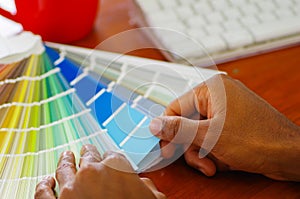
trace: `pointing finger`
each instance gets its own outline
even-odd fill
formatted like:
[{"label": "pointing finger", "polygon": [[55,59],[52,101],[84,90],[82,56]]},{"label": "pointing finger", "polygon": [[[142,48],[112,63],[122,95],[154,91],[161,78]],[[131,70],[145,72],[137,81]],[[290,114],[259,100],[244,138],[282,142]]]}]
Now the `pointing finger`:
[{"label": "pointing finger", "polygon": [[90,163],[96,163],[102,161],[101,156],[96,147],[92,145],[88,144],[83,146],[80,153],[81,155],[79,166],[82,167],[83,167]]},{"label": "pointing finger", "polygon": [[56,172],[56,178],[58,182],[60,190],[62,190],[68,183],[72,183],[74,181],[76,172],[76,167],[74,154],[70,151],[65,151],[67,152],[62,153],[59,160]]},{"label": "pointing finger", "polygon": [[211,120],[191,120],[183,117],[175,116],[162,116],[156,118],[151,121],[150,126],[150,131],[155,135],[161,139],[165,141],[181,144],[187,144],[192,143],[198,146],[201,146],[207,132]]}]

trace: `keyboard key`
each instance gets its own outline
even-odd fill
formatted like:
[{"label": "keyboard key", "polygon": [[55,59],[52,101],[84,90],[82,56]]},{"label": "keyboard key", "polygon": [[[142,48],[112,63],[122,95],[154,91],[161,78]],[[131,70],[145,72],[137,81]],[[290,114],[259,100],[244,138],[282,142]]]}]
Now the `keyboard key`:
[{"label": "keyboard key", "polygon": [[247,4],[247,1],[249,0],[229,0],[230,4],[235,7],[237,7],[241,5]]},{"label": "keyboard key", "polygon": [[277,17],[271,12],[266,12],[268,13],[263,13],[258,16],[260,20],[261,22],[262,20],[262,23],[266,22],[270,22],[278,20],[277,19]]},{"label": "keyboard key", "polygon": [[168,48],[174,48],[174,51],[177,51],[179,49],[180,43],[186,43],[189,39],[188,35],[183,34],[185,33],[177,32],[173,31],[172,33],[170,30],[168,34],[165,34],[168,32],[164,31],[157,31],[157,34],[163,36],[160,36],[161,42]]},{"label": "keyboard key", "polygon": [[244,30],[238,30],[240,31],[225,32],[222,36],[225,40],[227,43],[229,49],[234,49],[248,45],[253,43],[253,38],[251,34],[248,31]]},{"label": "keyboard key", "polygon": [[205,26],[206,33],[207,31],[209,35],[216,35],[222,33],[224,33],[224,29],[221,25],[217,24],[215,24],[211,25]]},{"label": "keyboard key", "polygon": [[222,24],[227,31],[238,30],[243,29],[243,28],[240,22],[235,20],[231,21],[227,21],[223,23]]},{"label": "keyboard key", "polygon": [[201,15],[203,15],[211,13],[213,11],[212,7],[208,4],[204,2],[200,2],[202,1],[195,3],[193,6],[194,9],[196,14]]},{"label": "keyboard key", "polygon": [[271,0],[267,1],[269,0],[266,0],[262,1],[256,2],[257,6],[262,10],[264,10],[264,12],[272,12],[276,10],[277,8],[273,2],[273,0],[269,1]]},{"label": "keyboard key", "polygon": [[[183,32],[186,28],[186,26],[180,21],[172,21],[168,22],[163,21],[156,23],[155,26],[161,28],[166,29],[170,29],[170,31],[176,31]],[[167,31],[168,30],[164,30],[165,34],[167,34],[169,33],[166,33]],[[168,35],[166,35],[167,38]]]},{"label": "keyboard key", "polygon": [[137,1],[139,5],[142,9],[143,10],[147,10],[147,11],[149,14],[153,12],[154,11],[160,10],[161,9],[160,5],[157,0],[146,1],[144,0],[137,0]]},{"label": "keyboard key", "polygon": [[226,0],[210,0],[210,2],[214,10],[225,10],[230,6],[228,1]]},{"label": "keyboard key", "polygon": [[213,13],[210,13],[206,15],[205,16],[208,21],[208,22],[213,24],[214,23],[219,23],[223,21],[224,19],[224,18],[221,13],[215,12],[211,12]]},{"label": "keyboard key", "polygon": [[207,36],[207,33],[203,30],[204,28],[200,30],[196,28],[192,28],[187,30],[187,34],[192,38],[190,39],[200,40],[204,37]]},{"label": "keyboard key", "polygon": [[256,24],[260,23],[257,17],[255,16],[249,16],[251,15],[244,17],[240,19],[240,21],[243,25],[247,27],[249,26],[258,25]]},{"label": "keyboard key", "polygon": [[191,6],[184,6],[176,8],[176,12],[177,14],[180,18],[181,19],[183,20],[188,18],[193,17],[194,13],[194,12]]},{"label": "keyboard key", "polygon": [[197,2],[199,0],[178,0],[181,5],[181,6],[190,5],[191,5]]},{"label": "keyboard key", "polygon": [[245,3],[247,4],[243,4],[239,6],[239,8],[241,12],[244,16],[253,16],[259,13],[259,9],[257,5],[253,4]]},{"label": "keyboard key", "polygon": [[221,37],[217,36],[206,36],[208,37],[204,37],[201,41],[200,39],[199,41],[203,46],[207,53],[212,53],[219,52],[225,50],[226,50],[227,47],[225,42]]},{"label": "keyboard key", "polygon": [[227,9],[223,11],[223,13],[227,20],[234,20],[240,18],[242,14],[239,9],[235,8],[229,8],[231,9]]},{"label": "keyboard key", "polygon": [[176,13],[169,9],[170,10],[163,10],[154,12],[149,15],[148,14],[148,18],[150,25],[155,26],[157,25],[155,24],[159,24],[163,22],[176,21],[178,18],[176,14]]},{"label": "keyboard key", "polygon": [[300,32],[300,17],[296,18],[293,18],[274,22],[266,23],[259,25],[251,27],[249,27],[249,29],[255,38],[256,43],[257,42],[262,42],[264,41],[286,36],[294,34],[299,34]]},{"label": "keyboard key", "polygon": [[201,15],[197,15],[195,16],[190,18],[186,20],[187,25],[191,28],[197,29],[195,28],[197,28],[200,33],[202,27],[206,25],[207,23],[205,19],[206,18]]},{"label": "keyboard key", "polygon": [[[274,14],[279,18],[281,19],[290,18],[294,16],[294,13],[290,11],[292,10],[290,9],[284,8],[280,8],[276,10]],[[297,9],[297,13],[299,11],[300,7]]]},{"label": "keyboard key", "polygon": [[168,9],[173,7],[177,7],[178,5],[176,1],[172,0],[162,0],[160,1],[159,1],[163,8]]},{"label": "keyboard key", "polygon": [[184,40],[177,42],[179,43],[172,43],[166,46],[170,52],[174,56],[180,59],[188,59],[191,57],[203,57],[201,56],[205,55],[205,50],[204,52],[203,47],[196,42],[189,39],[185,40]]},{"label": "keyboard key", "polygon": [[277,4],[275,5],[278,5],[278,8],[290,8],[294,6],[294,2],[291,0],[284,0],[286,1],[279,0],[275,0],[273,1]]}]

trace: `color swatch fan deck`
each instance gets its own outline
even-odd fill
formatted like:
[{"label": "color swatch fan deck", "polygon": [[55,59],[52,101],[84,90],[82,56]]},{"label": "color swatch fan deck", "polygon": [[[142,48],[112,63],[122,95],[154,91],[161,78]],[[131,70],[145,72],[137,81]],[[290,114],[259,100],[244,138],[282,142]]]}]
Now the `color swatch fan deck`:
[{"label": "color swatch fan deck", "polygon": [[108,150],[118,151],[124,154],[129,160],[134,169],[139,172],[149,168],[160,161],[160,155],[159,140],[151,134],[148,128],[151,119],[162,114],[166,106],[173,100],[191,88],[218,73],[212,70],[198,69],[181,65],[128,56],[112,53],[69,46],[51,43],[44,44],[39,40],[39,51],[31,50],[38,45],[33,45],[28,49],[0,57],[0,188],[1,198],[33,198],[36,184],[46,175],[54,175],[59,156],[63,151],[70,150],[74,151],[76,158],[79,158],[79,152],[83,144],[94,144],[102,154]]}]

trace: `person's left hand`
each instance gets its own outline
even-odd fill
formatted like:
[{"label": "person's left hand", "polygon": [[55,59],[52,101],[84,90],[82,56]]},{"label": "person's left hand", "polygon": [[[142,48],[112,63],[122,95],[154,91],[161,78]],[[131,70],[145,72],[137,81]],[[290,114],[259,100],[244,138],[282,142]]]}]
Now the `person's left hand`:
[{"label": "person's left hand", "polygon": [[[81,150],[81,155],[78,172],[76,166],[74,154],[69,151],[63,153],[60,158],[56,172],[56,178],[58,182],[60,191],[59,199],[73,199],[114,198],[132,198],[130,199],[139,198],[152,199],[156,198],[160,199],[164,199],[165,195],[158,191],[150,179],[146,178],[140,178],[133,170],[130,164],[124,156],[120,154],[111,152],[104,154],[103,161],[95,146],[91,145],[84,145]],[[45,177],[36,187],[35,199],[57,199],[54,192],[55,184],[55,179],[52,177]]]}]

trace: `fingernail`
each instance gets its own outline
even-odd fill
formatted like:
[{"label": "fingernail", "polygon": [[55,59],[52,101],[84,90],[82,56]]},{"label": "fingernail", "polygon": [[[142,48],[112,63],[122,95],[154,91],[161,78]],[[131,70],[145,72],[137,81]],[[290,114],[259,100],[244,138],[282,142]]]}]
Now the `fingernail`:
[{"label": "fingernail", "polygon": [[163,125],[161,120],[157,118],[154,118],[151,122],[149,126],[150,130],[154,135],[158,135],[162,129]]}]

